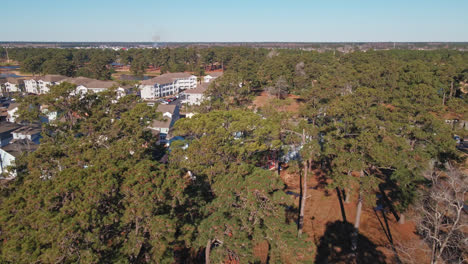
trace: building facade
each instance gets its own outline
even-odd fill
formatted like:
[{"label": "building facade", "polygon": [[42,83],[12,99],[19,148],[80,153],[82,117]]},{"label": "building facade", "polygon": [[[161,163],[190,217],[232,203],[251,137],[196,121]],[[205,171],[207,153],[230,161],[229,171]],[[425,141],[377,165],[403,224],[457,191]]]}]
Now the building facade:
[{"label": "building facade", "polygon": [[197,77],[188,73],[169,73],[158,76],[151,79],[142,81],[139,87],[142,99],[149,100],[153,100],[162,97],[173,95],[179,93],[181,90],[192,89],[196,88],[197,84]]},{"label": "building facade", "polygon": [[49,92],[51,86],[59,84],[64,80],[68,78],[66,76],[58,75],[46,75],[44,76],[40,76],[29,78],[24,80],[25,90],[27,93],[38,94],[45,94]]}]

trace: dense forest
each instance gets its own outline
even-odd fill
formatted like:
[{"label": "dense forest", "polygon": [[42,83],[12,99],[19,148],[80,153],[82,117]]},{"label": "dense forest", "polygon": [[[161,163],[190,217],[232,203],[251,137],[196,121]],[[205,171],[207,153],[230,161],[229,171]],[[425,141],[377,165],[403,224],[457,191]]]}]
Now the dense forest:
[{"label": "dense forest", "polygon": [[[312,263],[318,247],[302,230],[304,219],[303,210],[307,205],[307,180],[313,169],[321,168],[330,183],[327,188],[339,191],[347,201],[355,193],[358,218],[364,206],[375,206],[379,194],[391,201],[393,213],[401,218],[424,200],[427,205],[438,203],[429,193],[435,192],[434,174],[457,175],[462,187],[467,187],[466,175],[451,171],[464,161],[464,153],[457,150],[454,135],[465,137],[468,131],[458,124],[468,119],[468,53],[448,50],[426,51],[393,50],[344,53],[235,47],[217,48],[133,49],[128,50],[9,48],[9,58],[20,63],[22,71],[35,74],[60,74],[110,80],[112,71],[111,63],[129,64],[134,75],[142,75],[150,65],[164,72],[190,71],[201,77],[207,69],[224,69],[224,75],[212,82],[206,93],[208,99],[195,109],[197,116],[178,120],[171,134],[185,138],[168,149],[159,146],[147,127],[148,122],[161,116],[133,94],[115,101],[115,91],[76,97],[68,96],[75,86],[67,83],[52,87],[48,95],[19,98],[21,119],[32,123],[39,118],[39,105],[45,104],[61,114],[60,122],[42,125],[42,139],[39,149],[17,162],[18,178],[2,185],[0,200],[0,256],[4,263],[258,263],[265,262],[253,249],[267,244],[267,263]],[[456,261],[466,256],[467,250],[459,224],[466,221],[466,215],[446,213],[443,222],[455,228],[433,233],[434,225],[422,220],[417,232],[432,250],[432,261]],[[291,150],[293,146],[300,146],[299,156],[289,166],[296,169],[303,185],[300,203],[295,204],[277,174],[259,165],[273,154],[277,158]],[[359,252],[359,221],[357,217],[349,239],[355,251]],[[267,92],[273,99],[259,108],[252,103],[261,92]],[[295,102],[299,105],[297,111],[279,111],[284,107]],[[6,59],[6,49],[0,49],[0,59]],[[167,154],[168,162],[161,162],[160,158]],[[446,119],[460,122],[447,124]]]}]

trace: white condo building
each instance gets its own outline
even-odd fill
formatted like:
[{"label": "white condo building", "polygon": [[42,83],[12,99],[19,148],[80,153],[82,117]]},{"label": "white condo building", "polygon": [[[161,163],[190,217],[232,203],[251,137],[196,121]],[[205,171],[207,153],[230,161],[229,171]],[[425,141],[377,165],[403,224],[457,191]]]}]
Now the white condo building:
[{"label": "white condo building", "polygon": [[217,78],[223,75],[223,72],[212,72],[210,73],[205,76],[204,77],[204,82],[207,83],[208,83]]},{"label": "white condo building", "polygon": [[49,92],[50,90],[50,86],[59,84],[68,77],[60,75],[46,75],[44,76],[40,76],[29,78],[24,80],[25,87],[25,91],[28,93],[37,94],[45,94]]},{"label": "white condo building", "polygon": [[205,95],[204,94],[208,87],[210,83],[205,83],[198,84],[197,88],[184,91],[185,96],[182,102],[191,105],[200,105],[203,100],[205,99]]},{"label": "white condo building", "polygon": [[197,84],[197,77],[189,73],[169,73],[158,76],[151,79],[142,81],[139,87],[141,91],[141,98],[143,99],[150,100],[175,94],[180,92],[181,90],[192,89],[196,88]]}]

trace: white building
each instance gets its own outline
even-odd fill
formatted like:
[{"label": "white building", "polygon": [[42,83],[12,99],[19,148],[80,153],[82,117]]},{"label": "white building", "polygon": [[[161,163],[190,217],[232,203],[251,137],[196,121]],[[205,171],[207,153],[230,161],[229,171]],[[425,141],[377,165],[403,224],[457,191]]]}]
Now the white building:
[{"label": "white building", "polygon": [[14,140],[9,144],[1,148],[0,149],[0,179],[11,179],[15,178],[17,174],[15,168],[14,169],[16,159],[21,155],[26,152],[31,152],[37,149],[38,145],[34,144],[33,142],[27,139],[20,140]]},{"label": "white building", "polygon": [[18,117],[18,112],[17,114],[19,104],[17,103],[11,103],[8,108],[7,111],[7,121],[13,123],[15,122],[17,117]]},{"label": "white building", "polygon": [[99,80],[83,77],[76,77],[78,78],[73,78],[65,79],[64,82],[68,82],[77,85],[76,89],[75,94],[86,94],[91,92],[96,93],[102,92],[112,87],[118,87],[118,83],[113,81],[105,81]]},{"label": "white building", "polygon": [[200,105],[201,102],[205,99],[205,95],[204,94],[207,89],[209,85],[209,83],[204,82],[206,83],[198,84],[197,88],[184,91],[185,99],[181,102],[191,105]]},{"label": "white building", "polygon": [[25,86],[25,90],[27,93],[38,94],[44,94],[49,92],[52,85],[56,85],[61,83],[64,80],[68,78],[66,76],[58,75],[46,75],[44,76],[39,76],[25,79],[24,82]]},{"label": "white building", "polygon": [[41,128],[36,126],[22,126],[12,132],[13,137],[13,141],[26,139],[33,142],[33,143],[38,144],[40,143],[41,133]]},{"label": "white building", "polygon": [[6,145],[10,143],[11,140],[13,140],[13,136],[12,132],[19,128],[21,126],[20,125],[8,122],[0,122],[0,147],[6,146]]},{"label": "white building", "polygon": [[176,94],[183,90],[188,89],[192,89],[196,88],[197,84],[197,77],[188,73],[170,73],[155,77],[151,79],[142,81],[139,87],[141,91],[141,98],[147,100],[153,100],[157,98]]},{"label": "white building", "polygon": [[148,128],[159,133],[159,142],[165,144],[169,138],[168,137],[170,130],[174,124],[179,118],[179,107],[176,105],[158,105],[157,112],[162,113],[162,117],[158,120],[154,120]]},{"label": "white building", "polygon": [[41,118],[41,122],[45,122],[48,123],[56,120],[58,115],[57,111],[53,111],[49,110],[49,106],[45,105],[41,105],[40,108],[41,113],[45,116],[42,116]]},{"label": "white building", "polygon": [[8,80],[4,83],[5,89],[8,92],[20,92],[22,87],[23,83],[22,79],[10,77],[5,80]]},{"label": "white building", "polygon": [[217,78],[223,75],[223,72],[212,72],[210,73],[205,76],[204,77],[204,82],[207,83],[208,83]]}]

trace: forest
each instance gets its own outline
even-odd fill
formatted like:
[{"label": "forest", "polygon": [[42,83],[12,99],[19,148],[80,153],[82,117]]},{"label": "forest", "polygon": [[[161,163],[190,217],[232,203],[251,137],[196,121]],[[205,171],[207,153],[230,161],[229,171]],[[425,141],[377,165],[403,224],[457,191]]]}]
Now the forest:
[{"label": "forest", "polygon": [[[18,97],[20,120],[31,123],[39,120],[39,105],[46,105],[61,114],[60,122],[42,125],[41,145],[33,153],[21,157],[17,163],[18,176],[14,180],[0,183],[0,261],[6,263],[326,263],[380,263],[417,263],[391,242],[395,256],[380,258],[367,256],[360,228],[362,211],[384,205],[388,213],[403,222],[406,215],[417,224],[416,233],[427,249],[430,263],[462,263],[468,257],[466,203],[468,187],[466,171],[466,154],[458,149],[454,137],[467,138],[468,127],[461,126],[468,118],[468,53],[444,49],[432,51],[396,50],[342,53],[336,51],[320,52],[291,49],[273,49],[238,47],[215,47],[210,48],[181,48],[113,50],[85,49],[0,48],[0,60],[12,59],[19,64],[22,72],[34,74],[60,74],[68,76],[84,76],[105,80],[112,79],[112,62],[129,66],[134,75],[144,75],[149,67],[160,69],[160,73],[189,71],[200,77],[210,70],[224,70],[223,76],[213,81],[206,92],[207,100],[192,109],[196,116],[177,120],[171,134],[185,138],[168,149],[157,144],[147,126],[150,121],[162,117],[136,95],[128,95],[115,102],[115,90],[76,97],[68,96],[75,86],[66,82],[52,87],[48,95]],[[332,260],[329,255],[320,260],[320,245],[302,228],[309,219],[303,215],[308,205],[308,181],[315,177],[318,170],[324,176],[328,192],[337,192],[342,202],[356,204],[356,218],[341,221],[350,251]],[[286,184],[279,175],[285,170],[297,176],[300,186],[300,199],[295,199],[286,190]],[[296,157],[286,164],[279,157],[298,149]],[[277,168],[268,171],[263,164],[273,156]],[[263,105],[254,104],[261,93],[270,99]],[[160,161],[162,156],[168,156],[167,162]]]}]

